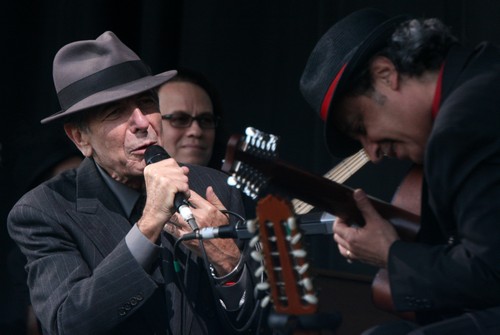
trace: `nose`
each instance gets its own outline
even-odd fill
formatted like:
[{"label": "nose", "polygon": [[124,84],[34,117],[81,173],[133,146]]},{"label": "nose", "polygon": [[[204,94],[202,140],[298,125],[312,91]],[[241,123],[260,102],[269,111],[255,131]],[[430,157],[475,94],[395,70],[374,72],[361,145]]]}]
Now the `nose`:
[{"label": "nose", "polygon": [[187,128],[187,132],[189,135],[196,136],[198,137],[202,135],[203,131],[198,122],[198,120],[193,120],[193,121],[189,127]]},{"label": "nose", "polygon": [[130,120],[132,128],[132,130],[134,133],[138,131],[145,130],[149,127],[150,123],[149,120],[145,115],[140,108],[136,106],[133,111],[131,115]]},{"label": "nose", "polygon": [[380,147],[380,145],[376,142],[370,141],[366,136],[362,136],[358,138],[371,162],[375,163],[379,162],[382,158]]}]

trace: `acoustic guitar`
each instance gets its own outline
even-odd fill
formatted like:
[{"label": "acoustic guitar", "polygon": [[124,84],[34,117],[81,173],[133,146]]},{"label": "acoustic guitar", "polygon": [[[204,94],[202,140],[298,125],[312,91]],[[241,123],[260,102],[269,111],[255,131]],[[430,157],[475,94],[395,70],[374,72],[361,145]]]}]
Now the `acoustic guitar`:
[{"label": "acoustic guitar", "polygon": [[[265,133],[253,128],[246,128],[246,136],[238,135],[231,136],[228,143],[222,170],[231,175],[228,182],[240,189],[247,195],[254,199],[270,193],[278,195],[284,198],[297,198],[315,207],[347,220],[350,224],[364,226],[364,220],[352,197],[354,189],[328,179],[299,169],[281,160],[277,156],[278,137],[274,135]],[[393,224],[401,239],[410,241],[414,239],[420,228],[419,215],[403,209],[373,197],[369,196],[369,200],[377,211],[386,219]],[[377,306],[386,310],[391,310],[391,300],[388,281],[381,285],[379,284],[388,278],[383,276],[376,278],[378,285],[372,286],[374,303]]]}]

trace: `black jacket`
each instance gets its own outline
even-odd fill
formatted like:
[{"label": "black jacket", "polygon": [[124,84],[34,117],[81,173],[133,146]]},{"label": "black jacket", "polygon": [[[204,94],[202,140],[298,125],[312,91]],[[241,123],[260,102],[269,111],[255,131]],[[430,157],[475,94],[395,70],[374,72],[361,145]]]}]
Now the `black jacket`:
[{"label": "black jacket", "polygon": [[500,306],[500,50],[490,44],[484,43],[472,50],[466,50],[460,47],[452,47],[444,64],[441,104],[426,149],[424,160],[424,187],[420,243],[395,242],[391,248],[388,267],[393,300],[397,310],[430,311],[436,315]]}]

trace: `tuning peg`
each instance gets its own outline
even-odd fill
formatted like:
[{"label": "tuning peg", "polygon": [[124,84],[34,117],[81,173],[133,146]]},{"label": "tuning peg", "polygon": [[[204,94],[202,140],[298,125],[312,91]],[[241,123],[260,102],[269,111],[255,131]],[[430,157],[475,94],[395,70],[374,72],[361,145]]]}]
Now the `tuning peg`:
[{"label": "tuning peg", "polygon": [[311,291],[313,288],[312,280],[308,277],[307,277],[299,281],[299,282],[306,290]]},{"label": "tuning peg", "polygon": [[270,295],[266,295],[262,300],[260,306],[262,307],[260,308],[265,308],[269,303],[271,300],[271,299]]},{"label": "tuning peg", "polygon": [[251,220],[247,220],[246,222],[246,226],[248,231],[253,234],[256,232],[257,228],[257,219],[253,219]]},{"label": "tuning peg", "polygon": [[259,241],[260,241],[260,237],[259,235],[255,235],[249,242],[249,246],[253,248],[254,248]]},{"label": "tuning peg", "polygon": [[263,274],[265,270],[264,266],[261,266],[257,268],[254,273],[254,276],[258,278],[259,277]]},{"label": "tuning peg", "polygon": [[255,128],[251,127],[247,127],[245,130],[245,135],[250,136],[254,136],[260,131]]},{"label": "tuning peg", "polygon": [[311,294],[305,294],[305,295],[301,297],[307,302],[311,304],[316,304],[318,303],[318,299],[315,295]]},{"label": "tuning peg", "polygon": [[297,244],[301,239],[302,238],[302,234],[301,233],[297,233],[297,234],[290,238],[290,243],[293,245]]},{"label": "tuning peg", "polygon": [[263,260],[263,256],[262,253],[256,250],[255,250],[251,252],[251,256],[254,260],[259,262]]},{"label": "tuning peg", "polygon": [[303,249],[298,249],[296,250],[292,250],[291,252],[294,257],[303,258],[305,258],[307,254],[307,252]]},{"label": "tuning peg", "polygon": [[235,178],[233,176],[229,176],[227,179],[227,184],[232,187],[236,187],[237,186],[237,182]]},{"label": "tuning peg", "polygon": [[270,139],[268,143],[268,150],[270,150],[274,152],[276,151],[276,149],[279,138],[278,136],[270,134]]},{"label": "tuning peg", "polygon": [[265,282],[260,282],[262,283],[258,283],[254,288],[254,296],[259,296],[260,293],[259,292],[267,291],[268,290],[270,286],[269,283]]},{"label": "tuning peg", "polygon": [[264,291],[269,289],[270,285],[268,282],[262,282],[255,285],[256,289],[260,291]]},{"label": "tuning peg", "polygon": [[309,267],[309,263],[304,263],[302,266],[296,267],[297,271],[300,275],[303,275],[307,271]]}]

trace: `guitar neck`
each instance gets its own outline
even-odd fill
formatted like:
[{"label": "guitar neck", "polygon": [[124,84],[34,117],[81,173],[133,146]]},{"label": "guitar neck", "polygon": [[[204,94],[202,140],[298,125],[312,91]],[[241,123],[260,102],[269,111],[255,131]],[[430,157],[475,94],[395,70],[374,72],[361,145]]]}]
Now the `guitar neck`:
[{"label": "guitar neck", "polygon": [[[270,159],[256,156],[244,151],[234,152],[234,158],[251,166],[268,178],[265,184],[268,193],[275,193],[300,199],[320,209],[342,218],[353,224],[364,225],[364,220],[353,199],[353,189],[347,186],[314,174],[296,168],[278,159]],[[419,216],[383,201],[373,197],[369,197],[372,204],[379,213],[393,224],[400,237],[405,240],[413,240],[419,229]],[[225,172],[231,171],[223,166]]]},{"label": "guitar neck", "polygon": [[[369,160],[364,150],[362,149],[355,154],[345,159],[338,164],[324,175],[324,177],[332,181],[342,184],[368,162]],[[305,214],[311,211],[314,207],[314,206],[298,199],[293,199],[292,202],[293,207],[296,214]]]}]

